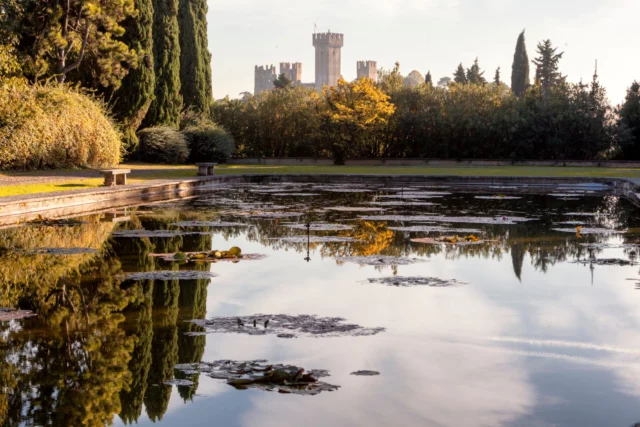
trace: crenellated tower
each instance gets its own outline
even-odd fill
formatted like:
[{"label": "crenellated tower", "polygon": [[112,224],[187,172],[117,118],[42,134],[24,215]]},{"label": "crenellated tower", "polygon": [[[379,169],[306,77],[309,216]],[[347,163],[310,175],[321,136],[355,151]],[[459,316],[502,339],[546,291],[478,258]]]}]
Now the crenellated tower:
[{"label": "crenellated tower", "polygon": [[264,91],[268,91],[273,90],[274,86],[273,83],[277,76],[276,73],[276,67],[272,65],[268,66],[255,66],[255,77],[254,96]]},{"label": "crenellated tower", "polygon": [[280,74],[284,74],[295,84],[302,84],[302,63],[280,63]]},{"label": "crenellated tower", "polygon": [[313,33],[313,45],[316,51],[315,58],[315,83],[316,89],[321,90],[323,85],[333,86],[337,85],[338,81],[341,76],[341,49],[344,44],[344,34],[332,33],[330,31],[326,33]]},{"label": "crenellated tower", "polygon": [[357,61],[357,79],[365,78],[365,77],[377,82],[377,61]]}]

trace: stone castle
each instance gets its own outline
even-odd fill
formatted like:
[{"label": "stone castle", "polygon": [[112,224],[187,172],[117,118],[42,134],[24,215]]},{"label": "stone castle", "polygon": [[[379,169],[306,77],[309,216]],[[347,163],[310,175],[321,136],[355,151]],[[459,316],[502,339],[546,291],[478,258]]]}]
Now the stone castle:
[{"label": "stone castle", "polygon": [[[312,44],[315,48],[315,83],[302,83],[302,64],[284,62],[280,63],[278,74],[274,65],[262,66],[255,66],[255,78],[254,95],[265,91],[271,90],[275,87],[273,83],[279,74],[284,74],[296,85],[311,87],[321,90],[324,85],[335,86],[341,77],[341,50],[344,44],[344,35],[330,32],[324,33],[313,33]],[[373,61],[357,61],[357,79],[365,77],[377,81],[377,63]]]}]

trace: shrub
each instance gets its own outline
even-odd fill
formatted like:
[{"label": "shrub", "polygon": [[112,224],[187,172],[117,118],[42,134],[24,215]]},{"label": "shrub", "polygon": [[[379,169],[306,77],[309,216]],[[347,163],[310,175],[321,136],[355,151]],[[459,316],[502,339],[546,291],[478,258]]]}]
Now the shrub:
[{"label": "shrub", "polygon": [[191,154],[189,158],[191,163],[202,162],[212,162],[210,161],[222,162],[226,161],[232,154],[234,150],[234,141],[231,135],[222,128],[212,123],[208,123],[195,127],[188,127],[183,132],[187,139]]},{"label": "shrub", "polygon": [[111,166],[119,164],[121,153],[121,143],[120,136],[103,103],[92,96],[68,85],[49,84],[43,85],[30,85],[20,79],[0,78],[0,170],[17,169],[71,168],[75,167],[92,168]]},{"label": "shrub", "polygon": [[222,162],[226,161],[233,153],[235,144],[232,136],[223,128],[217,125],[204,114],[192,109],[188,109],[182,113],[180,128],[182,132],[186,137],[188,142],[191,154],[189,158],[190,162],[194,163],[199,162],[209,162],[213,161]]},{"label": "shrub", "polygon": [[138,136],[140,140],[139,155],[139,160],[152,163],[179,164],[185,164],[189,157],[189,150],[185,136],[175,129],[162,126],[145,129],[139,132]]}]

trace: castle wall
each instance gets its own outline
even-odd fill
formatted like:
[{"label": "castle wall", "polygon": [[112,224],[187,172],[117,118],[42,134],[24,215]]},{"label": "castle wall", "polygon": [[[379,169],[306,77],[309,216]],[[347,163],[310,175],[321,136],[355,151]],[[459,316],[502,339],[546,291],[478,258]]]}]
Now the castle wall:
[{"label": "castle wall", "polygon": [[280,74],[284,74],[295,84],[301,84],[302,80],[302,63],[280,63]]},{"label": "castle wall", "polygon": [[268,91],[273,90],[274,86],[273,83],[277,76],[275,66],[272,65],[268,66],[255,66],[255,73],[254,96],[264,91]]},{"label": "castle wall", "polygon": [[375,82],[377,81],[377,63],[374,61],[357,61],[357,79],[365,78],[369,78]]}]

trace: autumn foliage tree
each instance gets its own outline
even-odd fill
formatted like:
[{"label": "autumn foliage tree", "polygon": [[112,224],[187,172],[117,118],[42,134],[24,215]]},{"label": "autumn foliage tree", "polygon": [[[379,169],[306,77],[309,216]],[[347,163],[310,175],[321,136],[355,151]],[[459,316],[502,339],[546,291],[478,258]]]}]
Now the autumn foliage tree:
[{"label": "autumn foliage tree", "polygon": [[351,83],[340,79],[336,87],[324,87],[323,96],[326,102],[326,107],[323,117],[324,131],[330,133],[331,148],[336,164],[342,164],[347,157],[355,155],[376,157],[380,156],[384,145],[382,135],[384,128],[395,111],[395,106],[389,102],[390,98],[379,89],[372,80],[364,78]]}]

